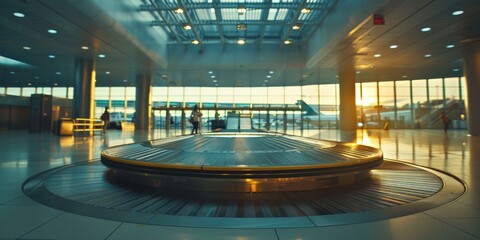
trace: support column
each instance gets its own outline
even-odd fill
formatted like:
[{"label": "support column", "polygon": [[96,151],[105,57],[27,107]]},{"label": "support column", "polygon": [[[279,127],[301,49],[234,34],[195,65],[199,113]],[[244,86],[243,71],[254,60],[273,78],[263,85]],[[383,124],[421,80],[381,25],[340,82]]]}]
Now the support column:
[{"label": "support column", "polygon": [[75,62],[74,82],[73,113],[73,118],[94,118],[94,113],[95,103],[94,99],[95,87],[95,62],[91,59],[76,59]]},{"label": "support column", "polygon": [[353,59],[349,58],[345,62],[341,63],[338,76],[339,76],[340,114],[339,126],[340,134],[340,140],[346,142],[352,142],[356,140],[356,115],[355,92],[355,80],[356,74]]},{"label": "support column", "polygon": [[136,77],[136,89],[135,122],[135,130],[150,130],[150,122],[152,114],[151,97],[152,80],[152,76],[148,74],[138,74]]},{"label": "support column", "polygon": [[477,106],[480,101],[480,94],[477,93],[480,91],[480,41],[473,42],[465,43],[464,48],[464,71],[466,79],[467,97],[467,111],[468,131],[470,135],[476,136],[480,136],[480,108]]}]

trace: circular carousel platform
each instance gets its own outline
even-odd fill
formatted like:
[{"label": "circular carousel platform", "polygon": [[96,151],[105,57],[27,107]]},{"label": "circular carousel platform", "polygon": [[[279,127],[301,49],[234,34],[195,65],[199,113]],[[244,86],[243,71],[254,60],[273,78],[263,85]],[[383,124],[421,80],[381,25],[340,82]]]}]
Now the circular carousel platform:
[{"label": "circular carousel platform", "polygon": [[210,134],[198,136],[186,136],[119,146],[104,150],[101,155],[102,163],[113,170],[114,174],[123,179],[134,182],[156,187],[189,190],[197,190],[227,192],[253,192],[309,190],[342,186],[355,183],[370,177],[370,170],[381,164],[383,160],[383,153],[376,148],[355,144],[315,140],[291,136],[260,134],[230,134]]},{"label": "circular carousel platform", "polygon": [[109,148],[102,152],[101,161],[87,161],[59,167],[34,176],[24,183],[23,190],[31,198],[44,204],[61,210],[78,214],[132,223],[189,227],[228,228],[259,228],[314,227],[357,223],[381,220],[420,212],[440,206],[456,199],[464,194],[466,188],[462,182],[446,173],[394,160],[383,160],[381,151],[366,146],[308,139],[298,137],[255,134],[243,135],[225,134],[218,135],[186,136]]}]

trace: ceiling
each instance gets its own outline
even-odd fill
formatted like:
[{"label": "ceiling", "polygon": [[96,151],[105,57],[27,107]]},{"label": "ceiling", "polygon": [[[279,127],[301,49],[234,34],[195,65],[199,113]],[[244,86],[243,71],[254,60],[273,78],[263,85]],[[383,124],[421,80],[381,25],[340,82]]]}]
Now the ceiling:
[{"label": "ceiling", "polygon": [[[262,86],[283,86],[338,83],[338,73],[343,66],[353,66],[357,73],[356,82],[362,82],[463,76],[462,45],[480,40],[480,2],[476,0],[455,0],[449,1],[427,0],[247,0],[89,0],[2,0],[0,4],[0,56],[26,63],[22,65],[10,64],[6,59],[0,59],[0,85],[10,87],[73,86],[75,59],[84,58],[93,59],[95,63],[97,86],[135,86],[135,77],[141,73],[153,76],[153,86],[255,87]],[[382,25],[373,25],[373,16],[382,16],[386,22]],[[458,16],[451,13],[460,10],[464,12]],[[240,39],[246,41],[242,46],[236,42]],[[175,13],[177,8],[182,8],[184,13]],[[15,16],[15,12],[24,14],[23,18]],[[304,8],[310,9],[310,13],[301,13]],[[54,29],[57,33],[49,33],[48,29]],[[429,31],[421,32],[428,27]]]}]

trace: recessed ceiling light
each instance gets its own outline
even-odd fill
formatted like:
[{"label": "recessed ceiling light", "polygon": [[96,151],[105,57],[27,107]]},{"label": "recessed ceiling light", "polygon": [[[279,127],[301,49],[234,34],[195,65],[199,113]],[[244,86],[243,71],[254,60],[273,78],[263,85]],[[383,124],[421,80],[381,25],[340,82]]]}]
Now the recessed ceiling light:
[{"label": "recessed ceiling light", "polygon": [[59,83],[54,83],[54,86],[57,86],[58,84]]},{"label": "recessed ceiling light", "polygon": [[28,83],[29,86],[33,85],[31,84],[33,83]]},{"label": "recessed ceiling light", "polygon": [[269,74],[274,74],[274,71],[272,69],[270,72],[269,70]]},{"label": "recessed ceiling light", "polygon": [[267,79],[265,79],[264,82],[269,82],[269,80]]},{"label": "recessed ceiling light", "polygon": [[48,33],[55,34],[57,33],[57,30],[53,29],[48,29],[48,31],[47,29]]},{"label": "recessed ceiling light", "polygon": [[451,71],[457,72],[461,70],[457,68],[456,68]]},{"label": "recessed ceiling light", "polygon": [[425,27],[420,30],[423,32],[427,32],[431,31],[431,28],[429,27]]},{"label": "recessed ceiling light", "polygon": [[446,48],[450,48],[448,49],[453,48],[456,46],[452,44],[448,44],[450,45],[446,45]]},{"label": "recessed ceiling light", "polygon": [[188,25],[184,25],[183,28],[186,30],[190,30],[191,28],[191,26],[187,24]]},{"label": "recessed ceiling light", "polygon": [[37,76],[33,77],[36,79],[39,79],[39,77]]},{"label": "recessed ceiling light", "polygon": [[398,45],[392,45],[388,48],[394,49],[398,48]]},{"label": "recessed ceiling light", "polygon": [[406,75],[401,76],[404,78],[405,78],[409,77]]},{"label": "recessed ceiling light", "polygon": [[306,14],[307,14],[311,12],[311,9],[305,8],[304,7],[301,11],[301,13]]},{"label": "recessed ceiling light", "polygon": [[61,72],[56,72],[57,75],[61,75]]},{"label": "recessed ceiling light", "polygon": [[185,11],[181,8],[176,8],[178,9],[174,9],[173,11],[178,14],[180,14],[184,12]]},{"label": "recessed ceiling light", "polygon": [[284,43],[285,44],[287,45],[292,44],[292,41],[290,40],[285,40]]},{"label": "recessed ceiling light", "polygon": [[52,54],[48,55],[48,59],[49,58],[53,59],[56,58],[56,56]]},{"label": "recessed ceiling light", "polygon": [[214,79],[212,81],[215,83],[218,81]]},{"label": "recessed ceiling light", "polygon": [[106,58],[106,55],[104,54],[99,54],[98,57],[101,58]]},{"label": "recessed ceiling light", "polygon": [[266,78],[271,78],[273,76],[267,75]]},{"label": "recessed ceiling light", "polygon": [[465,12],[462,10],[458,10],[453,12],[452,11],[452,15],[456,16],[461,15]]},{"label": "recessed ceiling light", "polygon": [[24,14],[20,12],[15,12],[12,14],[16,17],[22,18],[25,17],[25,14]]},{"label": "recessed ceiling light", "polygon": [[111,73],[108,71],[106,71],[105,74],[109,75]]},{"label": "recessed ceiling light", "polygon": [[215,75],[212,75],[211,78],[215,78]]},{"label": "recessed ceiling light", "polygon": [[15,74],[15,72],[13,71],[11,71],[10,74]]},{"label": "recessed ceiling light", "polygon": [[128,82],[128,80],[124,79],[123,82]]},{"label": "recessed ceiling light", "polygon": [[195,45],[199,44],[199,41],[197,40],[193,40],[191,43]]},{"label": "recessed ceiling light", "polygon": [[429,58],[433,55],[429,54],[425,54],[424,56],[425,58]]},{"label": "recessed ceiling light", "polygon": [[89,48],[88,46],[81,46],[81,49],[86,50],[90,49]]},{"label": "recessed ceiling light", "polygon": [[357,74],[360,74],[362,72],[360,71],[356,71]]},{"label": "recessed ceiling light", "polygon": [[243,45],[247,42],[243,39],[238,39],[237,42],[237,44],[242,45]]},{"label": "recessed ceiling light", "polygon": [[298,30],[302,27],[299,25],[295,25],[291,27],[293,28],[291,29],[296,30]]},{"label": "recessed ceiling light", "polygon": [[243,30],[243,31],[247,29],[247,28],[246,24],[237,24],[237,30]]},{"label": "recessed ceiling light", "polygon": [[377,58],[381,57],[381,54],[375,54],[373,55],[376,59]]},{"label": "recessed ceiling light", "polygon": [[213,71],[208,71],[208,74],[213,74]]},{"label": "recessed ceiling light", "polygon": [[23,49],[26,50],[30,50],[32,49],[28,46],[23,46]]}]

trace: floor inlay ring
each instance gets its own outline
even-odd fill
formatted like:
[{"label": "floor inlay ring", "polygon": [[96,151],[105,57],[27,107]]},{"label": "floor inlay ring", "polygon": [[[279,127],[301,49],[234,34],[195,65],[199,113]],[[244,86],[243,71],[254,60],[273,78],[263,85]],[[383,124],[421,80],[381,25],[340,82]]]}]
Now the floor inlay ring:
[{"label": "floor inlay ring", "polygon": [[68,212],[95,217],[119,221],[143,224],[191,227],[236,228],[268,228],[325,226],[366,222],[387,219],[412,214],[431,209],[457,199],[465,192],[465,186],[461,181],[445,173],[393,160],[386,160],[380,167],[372,171],[371,180],[346,187],[331,189],[304,191],[252,193],[216,193],[188,191],[179,191],[156,189],[136,185],[116,179],[114,175],[98,161],[90,161],[63,166],[39,174],[26,181],[23,186],[24,192],[33,199],[48,206]]}]

